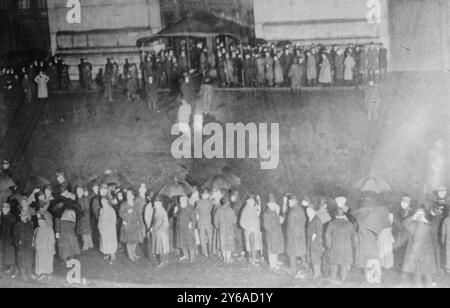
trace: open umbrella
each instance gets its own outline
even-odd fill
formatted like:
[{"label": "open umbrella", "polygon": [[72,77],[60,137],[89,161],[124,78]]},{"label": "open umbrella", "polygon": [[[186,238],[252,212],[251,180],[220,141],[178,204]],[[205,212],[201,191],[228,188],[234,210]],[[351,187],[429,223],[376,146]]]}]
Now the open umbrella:
[{"label": "open umbrella", "polygon": [[115,185],[120,185],[120,181],[119,176],[115,173],[109,170],[107,170],[103,175],[99,177],[98,181],[100,184]]},{"label": "open umbrella", "polygon": [[170,183],[163,187],[164,188],[160,191],[159,195],[167,196],[171,198],[181,196],[186,196],[190,194],[193,190],[190,184],[183,180],[178,180],[176,177],[173,182]]},{"label": "open umbrella", "polygon": [[284,41],[279,41],[276,43],[276,47],[279,48],[284,48],[288,45],[292,45],[292,42],[287,40],[282,40]]},{"label": "open umbrella", "polygon": [[70,185],[72,189],[76,187],[84,187],[89,183],[89,179],[87,177],[83,176],[76,176],[70,181]]},{"label": "open umbrella", "polygon": [[367,192],[371,191],[376,193],[379,194],[385,191],[387,191],[391,190],[391,188],[387,181],[380,177],[374,176],[373,174],[362,179],[354,185],[354,188],[359,190],[362,192]]},{"label": "open umbrella", "polygon": [[8,189],[11,187],[16,186],[16,185],[12,179],[7,175],[3,173],[0,173],[0,191],[3,191]]},{"label": "open umbrella", "polygon": [[51,182],[47,179],[43,177],[39,176],[31,176],[23,183],[25,184],[21,186],[19,190],[22,192],[27,193],[31,192],[35,189],[40,188],[41,190],[44,186],[49,185],[51,185]]},{"label": "open umbrella", "polygon": [[206,182],[204,186],[209,188],[213,190],[219,189],[223,189],[228,190],[232,188],[237,187],[241,185],[241,179],[235,174],[232,171],[229,167],[224,167],[220,172],[220,173],[212,177]]}]

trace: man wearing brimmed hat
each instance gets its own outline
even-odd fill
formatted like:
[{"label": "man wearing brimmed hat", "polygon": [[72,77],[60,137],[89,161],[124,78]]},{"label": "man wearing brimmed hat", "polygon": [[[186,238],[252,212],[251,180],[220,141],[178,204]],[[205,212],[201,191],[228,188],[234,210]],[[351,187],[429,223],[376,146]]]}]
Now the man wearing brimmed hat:
[{"label": "man wearing brimmed hat", "polygon": [[2,165],[2,172],[8,176],[8,177],[12,177],[12,172],[10,168],[10,162],[7,160],[3,160]]}]

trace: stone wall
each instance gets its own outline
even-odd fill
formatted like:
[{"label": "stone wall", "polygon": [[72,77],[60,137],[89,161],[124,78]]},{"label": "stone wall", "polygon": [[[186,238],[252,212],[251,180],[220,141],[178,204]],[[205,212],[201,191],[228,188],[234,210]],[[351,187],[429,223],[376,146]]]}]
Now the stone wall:
[{"label": "stone wall", "polygon": [[[254,0],[165,0],[161,2],[161,16],[163,28],[174,23],[183,18],[186,14],[201,11],[205,11],[227,18],[231,19],[236,22],[251,26],[254,26],[253,5]],[[258,0],[255,4],[259,5]]]},{"label": "stone wall", "polygon": [[105,65],[107,56],[113,58],[122,64],[126,58],[139,63],[139,50],[136,45],[137,39],[159,32],[161,28],[160,7],[159,0],[89,0],[81,1],[81,24],[69,24],[66,17],[70,9],[66,7],[67,0],[48,0],[50,29],[53,54],[57,54],[63,56],[71,67],[71,76],[74,80],[78,79],[77,66],[81,57],[87,57],[94,66],[94,74]]},{"label": "stone wall", "polygon": [[387,46],[389,42],[387,16],[387,0],[380,0],[381,8],[381,23],[368,23],[367,18],[368,11],[367,0],[342,0],[338,1],[332,0],[258,0],[257,4],[254,9],[255,13],[255,25],[256,37],[265,39],[270,41],[285,40],[308,44],[313,43],[321,43],[325,44],[355,42],[366,42],[373,41],[382,42]]}]

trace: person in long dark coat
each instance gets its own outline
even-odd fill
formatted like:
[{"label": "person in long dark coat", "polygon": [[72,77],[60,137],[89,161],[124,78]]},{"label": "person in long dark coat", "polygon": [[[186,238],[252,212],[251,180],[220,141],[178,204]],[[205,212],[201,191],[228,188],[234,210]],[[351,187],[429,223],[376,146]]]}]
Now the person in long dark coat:
[{"label": "person in long dark coat", "polygon": [[446,269],[447,273],[450,273],[450,216],[447,216],[444,221],[442,226],[441,235],[441,244],[443,245],[444,251],[444,268]]},{"label": "person in long dark coat", "polygon": [[33,100],[35,96],[36,91],[36,87],[34,82],[30,79],[29,79],[27,74],[25,74],[23,79],[22,82],[22,87],[25,95],[25,99],[27,103],[32,103]]},{"label": "person in long dark coat", "polygon": [[237,221],[237,218],[234,211],[230,206],[230,200],[226,197],[222,197],[221,202],[222,206],[217,210],[214,216],[214,225],[218,231],[219,247],[223,255],[223,259],[228,265],[231,261],[231,257],[232,253],[235,249],[235,238],[234,227]]},{"label": "person in long dark coat", "polygon": [[243,208],[244,204],[240,198],[239,194],[240,195],[238,190],[233,190],[230,197],[231,201],[231,206],[235,212],[236,216],[238,220],[235,225],[235,241],[236,251],[235,249],[236,254],[241,256],[241,257],[245,256],[244,241],[244,232],[239,223],[240,218]]},{"label": "person in long dark coat", "polygon": [[23,280],[28,281],[30,278],[34,278],[33,271],[34,254],[33,247],[33,241],[35,226],[31,216],[28,210],[23,208],[21,211],[20,218],[14,223],[13,228],[13,243],[16,250],[16,259],[18,269]]},{"label": "person in long dark coat", "polygon": [[71,84],[69,69],[69,66],[64,62],[66,61],[62,60],[61,65],[61,76],[60,74],[61,82],[61,88],[66,90],[70,88]]},{"label": "person in long dark coat", "polygon": [[293,92],[297,93],[301,90],[303,78],[303,68],[300,62],[299,63],[299,58],[295,57],[291,66],[290,67],[288,74],[291,84],[291,88]]},{"label": "person in long dark coat", "polygon": [[137,85],[136,80],[132,75],[130,72],[126,75],[125,74],[126,82],[126,92],[127,102],[131,102],[131,101],[136,99],[137,97]]},{"label": "person in long dark coat", "polygon": [[243,62],[244,82],[245,86],[248,87],[252,87],[254,84],[256,80],[256,73],[255,75],[256,68],[255,63],[251,56],[251,54],[247,53]]},{"label": "person in long dark coat", "polygon": [[378,234],[383,230],[391,226],[389,218],[389,213],[387,209],[379,204],[377,194],[372,192],[367,192],[358,211],[355,214],[355,218],[357,219],[359,227],[358,234],[359,240],[359,244],[357,256],[357,266],[364,269],[367,274],[368,268],[368,262],[371,260],[379,260],[378,247],[377,242]]},{"label": "person in long dark coat", "polygon": [[193,207],[188,205],[188,198],[184,196],[180,198],[180,206],[175,208],[176,222],[175,221],[176,242],[177,248],[181,249],[183,255],[180,259],[181,262],[188,259],[190,263],[195,262],[195,251],[196,245],[194,229],[196,224],[196,217],[195,212]]},{"label": "person in long dark coat", "polygon": [[437,273],[436,261],[434,251],[433,242],[434,242],[432,226],[426,216],[425,210],[421,208],[417,210],[415,214],[406,226],[411,237],[407,249],[403,266],[403,271],[406,273],[411,273],[415,275],[416,284],[421,285],[422,281],[422,278],[425,278],[425,285],[430,286],[432,282],[432,278],[435,273]]},{"label": "person in long dark coat", "polygon": [[88,196],[86,196],[85,191],[82,187],[76,187],[76,193],[77,201],[81,209],[81,213],[79,218],[77,221],[77,234],[82,237],[82,244],[83,242],[82,251],[84,252],[94,248],[92,237],[91,218],[91,213],[90,204]]},{"label": "person in long dark coat", "polygon": [[55,65],[53,61],[50,61],[46,70],[46,75],[50,78],[48,86],[50,91],[56,90],[60,82],[59,80],[58,73],[58,69],[56,65]]},{"label": "person in long dark coat", "polygon": [[143,242],[145,236],[144,229],[143,214],[145,203],[141,204],[138,201],[136,197],[137,193],[132,190],[128,190],[126,196],[126,201],[120,205],[120,211],[119,215],[122,220],[122,223],[120,235],[120,241],[126,244],[128,256],[131,261],[136,261],[140,258],[136,254],[136,248],[138,244]]},{"label": "person in long dark coat", "polygon": [[324,252],[323,241],[323,228],[322,223],[320,219],[313,208],[309,207],[307,210],[308,221],[307,228],[307,262],[313,267],[314,273],[314,278],[319,278],[321,275],[321,271],[322,257]]},{"label": "person in long dark coat", "polygon": [[263,58],[261,54],[257,54],[256,57],[257,79],[257,83],[259,87],[260,87],[264,86],[265,82],[265,61],[264,56]]},{"label": "person in long dark coat", "polygon": [[338,208],[335,219],[329,223],[325,234],[326,246],[328,250],[328,260],[331,266],[331,278],[336,281],[339,268],[340,268],[342,281],[346,281],[352,264],[354,263],[354,250],[357,245],[357,234],[353,224],[346,218],[345,212],[342,208]]},{"label": "person in long dark coat", "polygon": [[284,248],[284,242],[280,218],[279,213],[279,206],[272,200],[268,203],[268,207],[265,211],[263,215],[263,228],[264,228],[269,258],[269,264],[271,270],[278,270],[281,264],[278,260],[278,256],[283,252]]},{"label": "person in long dark coat", "polygon": [[[77,236],[76,235],[76,224],[77,216],[76,211],[72,208],[67,207],[64,210],[60,218],[55,218],[55,230],[57,242],[59,258],[63,261],[67,261],[81,254]],[[72,201],[65,201],[67,205]]]},{"label": "person in long dark coat", "polygon": [[150,111],[153,112],[157,111],[158,105],[158,85],[153,75],[150,75],[146,80],[145,87],[147,99],[148,106]]},{"label": "person in long dark coat", "polygon": [[183,83],[182,83],[180,88],[183,99],[187,101],[190,105],[191,104],[194,102],[195,96],[195,92],[194,87],[192,83],[191,78],[189,75],[190,74],[185,74]]},{"label": "person in long dark coat", "polygon": [[111,59],[107,59],[107,62],[105,66],[105,72],[103,77],[104,89],[104,96],[108,101],[109,102],[113,102],[113,97],[114,77],[114,66],[111,61]]},{"label": "person in long dark coat", "polygon": [[337,53],[336,54],[334,65],[334,77],[336,84],[340,86],[343,85],[344,77],[344,62],[345,58],[344,53],[342,49],[338,49]]},{"label": "person in long dark coat", "polygon": [[197,226],[203,255],[209,257],[212,251],[213,226],[212,217],[213,205],[210,199],[209,191],[206,188],[202,193],[202,199],[198,203],[196,209],[197,218],[198,224]]},{"label": "person in long dark coat", "polygon": [[297,262],[297,257],[300,257],[302,267],[304,264],[306,253],[306,217],[304,209],[299,205],[298,199],[294,196],[289,199],[289,209],[287,218],[286,235],[287,236],[286,240],[287,246],[286,252],[290,259],[290,265],[293,272],[296,273],[298,268],[296,266]]},{"label": "person in long dark coat", "polygon": [[16,221],[15,217],[11,211],[11,207],[9,203],[4,203],[1,210],[0,225],[0,276],[4,268],[6,271],[14,273],[15,269],[15,251],[13,243],[13,226]]}]

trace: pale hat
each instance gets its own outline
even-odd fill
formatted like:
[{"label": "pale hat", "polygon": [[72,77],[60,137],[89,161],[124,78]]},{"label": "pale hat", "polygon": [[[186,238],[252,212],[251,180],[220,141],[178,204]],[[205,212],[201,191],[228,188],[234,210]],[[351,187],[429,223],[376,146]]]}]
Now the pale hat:
[{"label": "pale hat", "polygon": [[337,197],[335,200],[336,203],[338,208],[342,209],[345,208],[347,202],[347,198],[343,197]]}]

